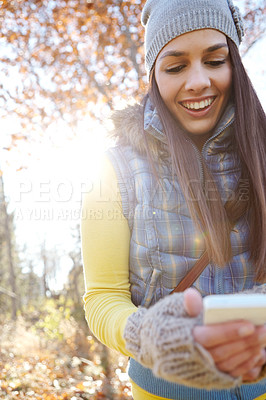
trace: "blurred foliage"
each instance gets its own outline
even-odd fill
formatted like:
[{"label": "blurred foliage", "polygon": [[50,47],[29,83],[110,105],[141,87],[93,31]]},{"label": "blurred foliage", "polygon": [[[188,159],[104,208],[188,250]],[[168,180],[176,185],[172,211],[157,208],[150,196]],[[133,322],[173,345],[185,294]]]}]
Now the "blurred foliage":
[{"label": "blurred foliage", "polygon": [[241,3],[245,11],[244,12],[245,34],[244,40],[241,53],[242,55],[246,54],[253,45],[265,35],[266,29],[266,4],[265,0],[237,0],[236,4]]},{"label": "blurred foliage", "polygon": [[[16,117],[22,126],[12,137],[13,143],[29,136],[34,129],[44,132],[46,127],[59,120],[63,120],[74,129],[80,119],[87,115],[100,119],[103,112],[122,98],[127,99],[131,96],[138,98],[143,95],[146,85],[146,77],[143,48],[144,30],[140,23],[140,16],[144,0],[103,0],[99,1],[93,0],[1,0],[0,5],[0,42],[1,46],[0,57],[1,72],[0,101],[1,108],[0,117]],[[241,0],[243,6],[247,33],[243,49],[245,53],[265,32],[265,12],[266,8],[264,0]]]},{"label": "blurred foliage", "polygon": [[13,114],[20,119],[23,130],[13,136],[14,142],[28,135],[30,130],[39,126],[46,127],[53,121],[61,118],[73,127],[84,114],[99,116],[95,103],[111,106],[113,99],[117,96],[128,97],[143,89],[143,79],[145,75],[142,50],[143,32],[139,24],[141,4],[145,2],[141,0],[130,1],[110,0],[93,2],[73,0],[69,1],[59,0],[27,1],[0,1],[0,41],[2,50],[0,54],[2,84],[0,88],[0,99],[3,106],[2,116]]},{"label": "blurred foliage", "polygon": [[36,317],[36,308],[32,307],[26,309],[25,311],[27,314],[27,319],[30,317],[31,311],[36,319],[37,316],[37,320],[31,328],[35,332],[40,336],[44,336],[46,340],[55,340],[61,341],[65,339],[65,334],[64,327],[61,323],[62,321],[66,322],[71,321],[71,312],[70,305],[65,305],[63,295],[57,301],[51,298],[41,302],[38,310],[38,314]]},{"label": "blurred foliage", "polygon": [[0,329],[1,348],[0,353],[0,398],[11,399],[39,399],[54,400],[107,399],[113,400],[126,399],[131,399],[126,369],[127,359],[115,352],[108,350],[92,336],[87,326],[76,321],[73,317],[74,303],[61,295],[40,302],[25,308],[21,311],[16,322],[2,323]]}]

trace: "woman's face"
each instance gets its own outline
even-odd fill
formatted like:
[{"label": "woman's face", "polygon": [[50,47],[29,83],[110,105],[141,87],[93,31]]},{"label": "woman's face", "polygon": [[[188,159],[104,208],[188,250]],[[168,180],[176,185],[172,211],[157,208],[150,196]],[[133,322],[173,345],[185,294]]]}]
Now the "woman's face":
[{"label": "woman's face", "polygon": [[227,43],[225,35],[213,29],[204,29],[187,33],[174,39],[165,46],[158,55],[155,65],[155,78],[162,98],[170,111],[174,117],[192,137],[203,135],[210,135],[221,116],[229,99],[232,80],[232,71]]}]

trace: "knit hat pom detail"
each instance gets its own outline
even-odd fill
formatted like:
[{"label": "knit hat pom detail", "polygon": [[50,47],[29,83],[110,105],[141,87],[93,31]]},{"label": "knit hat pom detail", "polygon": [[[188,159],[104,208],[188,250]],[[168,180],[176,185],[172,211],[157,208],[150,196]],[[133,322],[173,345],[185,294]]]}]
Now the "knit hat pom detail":
[{"label": "knit hat pom detail", "polygon": [[232,0],[228,0],[228,4],[231,12],[236,26],[237,32],[239,38],[239,42],[241,43],[244,36],[244,22],[240,12],[239,8],[233,4]]}]

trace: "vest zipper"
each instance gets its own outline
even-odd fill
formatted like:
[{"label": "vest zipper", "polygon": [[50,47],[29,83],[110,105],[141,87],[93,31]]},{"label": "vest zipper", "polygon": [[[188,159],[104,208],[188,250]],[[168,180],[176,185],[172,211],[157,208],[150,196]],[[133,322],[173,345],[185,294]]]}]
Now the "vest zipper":
[{"label": "vest zipper", "polygon": [[211,141],[215,139],[219,136],[221,132],[228,128],[234,121],[234,119],[232,116],[231,118],[227,124],[219,129],[215,135],[215,136],[212,137],[207,140],[204,145],[201,152],[202,156],[203,156],[207,146]]},{"label": "vest zipper", "polygon": [[205,180],[203,167],[203,163],[204,153],[208,144],[213,140],[220,135],[220,133],[230,126],[232,123],[234,119],[233,116],[228,123],[224,126],[219,129],[215,135],[207,140],[204,145],[202,149],[202,151],[200,151],[191,139],[188,139],[195,151],[196,156],[198,161],[200,173],[200,177],[203,188],[204,186]]},{"label": "vest zipper", "polygon": [[[204,185],[205,183],[205,179],[203,165],[204,153],[206,150],[208,144],[213,140],[220,135],[220,133],[226,129],[231,125],[234,120],[233,116],[228,123],[223,127],[220,128],[215,135],[207,140],[204,145],[201,152],[199,150],[195,144],[190,140],[193,147],[198,161],[200,172],[201,182],[203,189],[204,193],[205,191]],[[223,282],[220,276],[221,272],[218,266],[218,270],[216,272],[216,280],[217,284],[216,288],[217,294],[221,294],[224,292],[223,289]]]},{"label": "vest zipper", "polygon": [[235,389],[235,394],[237,398],[237,399],[241,400],[242,397],[241,396],[240,390],[237,386]]},{"label": "vest zipper", "polygon": [[200,173],[200,178],[203,189],[204,189],[204,185],[205,181],[203,165],[202,154],[194,143],[191,140],[192,147],[194,148],[195,152],[199,167]]}]

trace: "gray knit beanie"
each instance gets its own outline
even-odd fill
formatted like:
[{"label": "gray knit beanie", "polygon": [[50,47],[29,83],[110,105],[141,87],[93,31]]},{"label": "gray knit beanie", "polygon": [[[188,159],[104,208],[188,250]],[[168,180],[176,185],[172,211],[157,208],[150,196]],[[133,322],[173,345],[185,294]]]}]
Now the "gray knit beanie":
[{"label": "gray knit beanie", "polygon": [[145,56],[146,67],[149,73],[159,53],[164,46],[173,39],[185,33],[200,29],[209,28],[215,29],[223,33],[231,39],[238,47],[244,34],[243,22],[238,8],[233,5],[232,0],[147,0],[142,12],[142,23],[146,30],[145,35]]}]

